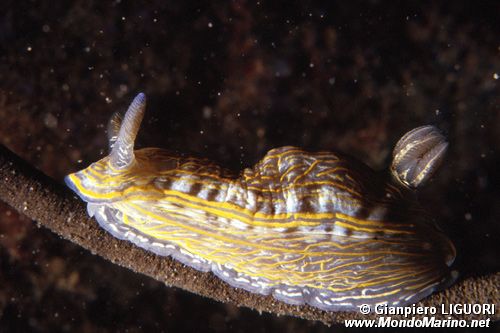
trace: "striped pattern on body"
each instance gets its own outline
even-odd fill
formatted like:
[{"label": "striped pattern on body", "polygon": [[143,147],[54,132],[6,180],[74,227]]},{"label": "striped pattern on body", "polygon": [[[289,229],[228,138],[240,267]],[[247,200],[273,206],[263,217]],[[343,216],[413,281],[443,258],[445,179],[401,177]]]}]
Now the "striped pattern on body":
[{"label": "striped pattern on body", "polygon": [[88,203],[89,214],[95,216],[100,225],[117,237],[128,240],[159,255],[169,255],[186,264],[202,271],[211,271],[233,286],[266,295],[271,294],[278,299],[291,304],[309,304],[325,310],[357,310],[358,305],[384,303],[394,305],[408,305],[429,294],[450,280],[449,266],[455,255],[452,243],[431,224],[422,219],[409,191],[383,179],[369,168],[348,157],[327,152],[309,153],[294,147],[272,149],[254,168],[245,170],[238,176],[206,160],[176,156],[160,149],[150,148],[133,151],[133,162],[111,164],[112,156],[104,158],[85,169],[67,177],[67,184]]}]

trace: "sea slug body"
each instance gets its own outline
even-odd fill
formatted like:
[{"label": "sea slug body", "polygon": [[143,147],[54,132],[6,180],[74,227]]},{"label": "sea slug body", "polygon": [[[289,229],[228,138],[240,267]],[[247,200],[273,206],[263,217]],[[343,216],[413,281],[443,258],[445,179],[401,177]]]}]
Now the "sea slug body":
[{"label": "sea slug body", "polygon": [[145,111],[146,101],[144,94],[138,94],[123,118],[112,116],[109,128],[111,154],[83,170],[66,176],[66,182],[87,204],[88,212],[105,229],[113,235],[162,256],[170,256],[200,271],[210,271],[234,287],[265,295],[271,294],[277,299],[290,304],[307,304],[328,311],[356,311],[361,304],[384,304],[402,306],[413,303],[448,284],[453,279],[450,267],[455,257],[454,245],[422,212],[415,199],[414,190],[428,180],[442,160],[447,147],[445,139],[434,126],[419,127],[405,135],[395,147],[391,173],[379,174],[349,156],[328,152],[309,153],[295,147],[284,147],[271,150],[254,166],[236,175],[204,159],[182,157],[157,148],[134,149],[134,142]]}]

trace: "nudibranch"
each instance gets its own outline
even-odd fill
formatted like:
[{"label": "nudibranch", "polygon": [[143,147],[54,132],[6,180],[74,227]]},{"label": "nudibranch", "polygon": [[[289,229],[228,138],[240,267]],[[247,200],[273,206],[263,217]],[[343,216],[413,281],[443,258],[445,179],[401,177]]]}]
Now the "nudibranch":
[{"label": "nudibranch", "polygon": [[443,135],[433,126],[425,126],[414,129],[402,137],[395,147],[390,172],[378,173],[353,158],[338,153],[326,152],[311,153],[289,146],[271,150],[254,166],[236,175],[207,160],[176,155],[157,148],[134,149],[134,142],[145,111],[146,97],[141,93],[135,97],[124,117],[112,117],[109,128],[110,154],[85,169],[67,176],[66,182],[87,204],[88,213],[106,230],[113,235],[161,256],[169,256],[199,271],[210,271],[234,287],[265,295],[272,295],[277,299],[293,305],[306,304],[328,311],[356,311],[361,304],[399,306],[412,304],[450,283],[455,277],[450,267],[455,258],[455,249],[452,243],[419,206],[414,191],[429,179],[443,158],[448,145]]}]

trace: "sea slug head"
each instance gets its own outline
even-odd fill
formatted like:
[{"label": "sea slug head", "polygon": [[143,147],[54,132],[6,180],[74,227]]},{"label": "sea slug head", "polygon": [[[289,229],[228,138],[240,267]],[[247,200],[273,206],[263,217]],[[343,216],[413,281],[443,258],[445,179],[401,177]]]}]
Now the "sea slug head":
[{"label": "sea slug head", "polygon": [[391,171],[396,180],[404,186],[413,189],[421,186],[429,180],[441,164],[443,160],[448,147],[448,143],[446,139],[435,126],[428,125],[415,128],[407,133],[399,140],[394,149]]},{"label": "sea slug head", "polygon": [[[408,192],[412,192],[426,183],[435,173],[443,161],[449,144],[446,139],[437,128],[431,125],[426,125],[414,129],[408,132],[399,140],[394,149],[391,167],[391,171],[393,178],[397,184]],[[422,226],[426,225],[429,228],[427,232],[421,232],[425,239],[424,246],[437,243],[438,247],[434,249],[442,254],[438,257],[444,258],[447,266],[451,266],[455,258],[456,254],[455,247],[442,231],[439,226],[425,210],[421,209],[419,203],[415,202],[418,208],[418,213],[410,211],[409,221],[419,221]]]},{"label": "sea slug head", "polygon": [[69,175],[65,177],[65,183],[81,197],[84,201],[96,203],[117,200],[120,193],[130,186],[131,182],[135,181],[131,175],[137,174],[136,170],[141,169],[137,161],[134,151],[134,143],[143,118],[146,106],[146,98],[143,93],[139,93],[134,99],[122,119],[118,114],[113,115],[108,126],[109,145],[111,149],[110,155],[92,164],[85,169]]}]

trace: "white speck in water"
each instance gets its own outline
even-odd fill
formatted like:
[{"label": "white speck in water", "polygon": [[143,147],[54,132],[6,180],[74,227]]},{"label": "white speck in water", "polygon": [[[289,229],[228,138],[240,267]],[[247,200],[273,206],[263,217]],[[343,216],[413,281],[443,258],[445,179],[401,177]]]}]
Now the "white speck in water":
[{"label": "white speck in water", "polygon": [[29,46],[25,49],[29,52],[33,51],[32,50],[32,47],[30,46]]},{"label": "white speck in water", "polygon": [[118,92],[117,90],[116,95],[118,98],[122,98],[128,91],[128,86],[124,84],[121,84],[119,87]]},{"label": "white speck in water", "polygon": [[499,80],[499,76],[500,77],[498,73],[494,73],[493,75],[493,79],[497,80],[498,78]]},{"label": "white speck in water", "polygon": [[58,120],[57,119],[54,115],[50,113],[45,113],[43,121],[45,126],[49,128],[54,129],[56,128],[58,124]]},{"label": "white speck in water", "polygon": [[472,218],[471,212],[470,214],[469,212],[464,215],[465,220],[470,221]]},{"label": "white speck in water", "polygon": [[333,85],[335,83],[336,79],[335,77],[330,77],[328,81],[330,85]]},{"label": "white speck in water", "polygon": [[212,109],[208,106],[204,106],[206,107],[203,107],[202,111],[203,115],[203,118],[207,119],[211,117],[212,113]]},{"label": "white speck in water", "polygon": [[435,112],[436,115],[439,115],[440,114],[440,110],[438,109],[436,109]]},{"label": "white speck in water", "polygon": [[208,25],[209,28],[212,28],[213,27],[213,23],[211,22],[209,22]]}]

